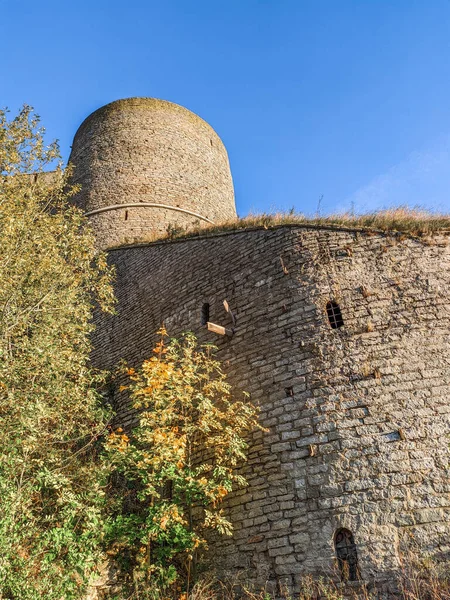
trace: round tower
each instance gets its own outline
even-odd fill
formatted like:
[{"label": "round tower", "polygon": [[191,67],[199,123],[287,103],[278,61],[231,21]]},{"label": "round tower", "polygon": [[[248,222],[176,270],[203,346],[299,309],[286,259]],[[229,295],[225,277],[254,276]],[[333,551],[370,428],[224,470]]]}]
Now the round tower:
[{"label": "round tower", "polygon": [[74,167],[72,182],[82,187],[75,200],[89,217],[101,248],[106,248],[152,240],[174,228],[186,228],[214,223],[235,218],[236,214],[232,179],[226,150],[220,138],[208,124],[192,112],[174,103],[152,98],[130,98],[115,101],[96,110],[80,126],[75,136],[69,161]]}]

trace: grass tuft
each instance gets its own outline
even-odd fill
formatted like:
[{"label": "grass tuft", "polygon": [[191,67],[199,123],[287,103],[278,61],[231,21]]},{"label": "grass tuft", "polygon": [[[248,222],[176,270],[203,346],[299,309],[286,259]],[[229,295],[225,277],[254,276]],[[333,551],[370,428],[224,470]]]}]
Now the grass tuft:
[{"label": "grass tuft", "polygon": [[271,229],[284,226],[299,226],[307,228],[319,228],[345,229],[396,234],[400,236],[417,237],[429,237],[439,234],[446,235],[450,234],[450,215],[435,213],[420,209],[411,209],[407,207],[399,207],[376,212],[357,215],[346,213],[324,216],[309,217],[299,213],[252,214],[243,218],[238,218],[207,226],[201,225],[187,229],[180,227],[169,226],[166,233],[162,235],[153,235],[135,242],[131,242],[130,245],[160,241],[201,237],[240,230],[259,229]]}]

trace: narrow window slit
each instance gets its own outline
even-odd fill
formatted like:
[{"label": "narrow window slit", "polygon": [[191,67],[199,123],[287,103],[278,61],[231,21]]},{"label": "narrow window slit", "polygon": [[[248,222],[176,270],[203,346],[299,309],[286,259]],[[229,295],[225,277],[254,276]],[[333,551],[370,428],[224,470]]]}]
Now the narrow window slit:
[{"label": "narrow window slit", "polygon": [[328,302],[326,307],[327,313],[331,328],[335,329],[342,327],[344,323],[340,307],[335,301]]},{"label": "narrow window slit", "polygon": [[126,222],[128,219],[128,210],[125,210],[125,214],[124,219]]},{"label": "narrow window slit", "polygon": [[353,535],[348,529],[342,528],[335,533],[335,550],[342,582],[343,581],[355,581],[359,580],[359,574],[357,552],[356,546]]},{"label": "narrow window slit", "polygon": [[204,303],[201,310],[201,325],[204,326],[209,322],[210,316],[210,307],[209,303]]}]

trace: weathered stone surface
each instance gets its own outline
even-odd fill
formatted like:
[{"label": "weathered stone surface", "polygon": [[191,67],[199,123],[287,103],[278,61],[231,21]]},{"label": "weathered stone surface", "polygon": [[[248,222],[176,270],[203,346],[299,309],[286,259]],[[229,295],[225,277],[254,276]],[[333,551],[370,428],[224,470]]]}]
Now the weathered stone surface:
[{"label": "weathered stone surface", "polygon": [[[385,235],[287,226],[270,230],[254,230],[111,251],[109,257],[117,269],[118,314],[98,319],[94,360],[99,367],[112,367],[123,357],[136,367],[151,353],[156,329],[164,322],[171,335],[193,329],[202,340],[216,343],[230,381],[237,389],[248,390],[261,408],[261,422],[271,430],[266,435],[256,431],[250,445],[249,463],[243,470],[249,481],[249,487],[230,496],[225,507],[236,528],[233,540],[213,539],[210,557],[223,572],[244,568],[259,585],[269,577],[287,576],[293,583],[301,572],[334,568],[334,532],[342,526],[353,531],[362,577],[380,580],[397,568],[401,541],[406,535],[438,557],[448,548],[449,524],[449,365],[450,257],[448,245],[427,245],[420,241]],[[235,336],[223,338],[205,331],[200,324],[201,306],[208,301],[213,322],[229,327],[231,322],[221,303],[226,298],[237,319]],[[333,298],[340,304],[345,326],[331,330],[324,306]],[[125,396],[115,393],[121,423],[128,425],[133,421]],[[338,248],[352,248],[352,254],[345,260],[334,258]],[[258,539],[258,560],[248,539]],[[375,324],[373,331],[366,331],[369,316]],[[361,285],[372,291],[366,298],[361,292]],[[280,255],[289,272],[285,274],[280,266]],[[430,277],[440,285],[429,286]]]},{"label": "weathered stone surface", "polygon": [[[111,249],[108,260],[116,266],[117,315],[97,317],[93,361],[99,368],[114,368],[122,358],[136,368],[151,354],[157,329],[164,323],[172,336],[191,329],[204,341],[217,343],[219,357],[236,391],[247,390],[261,409],[261,424],[270,430],[251,434],[248,463],[241,469],[250,486],[227,497],[224,508],[236,528],[233,538],[212,538],[209,559],[222,573],[242,571],[259,586],[297,585],[302,572],[331,572],[336,566],[334,535],[340,527],[353,532],[362,577],[382,584],[399,565],[399,550],[404,540],[418,543],[422,552],[441,558],[449,551],[450,517],[449,443],[450,423],[450,251],[445,236],[426,241],[405,236],[320,227],[287,225],[269,229],[242,230],[198,238]],[[152,197],[164,203],[174,202],[220,220],[235,215],[226,151],[209,126],[183,108],[130,100],[123,105],[109,105],[88,118],[77,133],[73,153],[77,178],[85,185],[79,200],[86,209]],[[122,209],[92,218],[102,248],[174,226],[173,214],[133,210],[125,221]],[[237,319],[234,336],[219,337],[201,327],[202,304],[210,304],[210,321],[231,328],[232,323],[222,304],[225,298]],[[119,391],[122,381],[116,381],[114,400],[122,426],[131,427],[135,419],[124,392]],[[340,305],[344,326],[332,329],[325,309],[331,300]]]},{"label": "weathered stone surface", "polygon": [[226,149],[213,129],[198,116],[181,106],[165,101],[152,98],[130,98],[113,102],[95,111],[82,123],[75,136],[69,161],[75,166],[73,182],[82,186],[75,202],[87,212],[110,206],[123,205],[123,207],[91,216],[91,223],[103,248],[150,239],[167,231],[169,227],[188,227],[194,224],[203,225],[204,221],[192,215],[164,208],[144,207],[127,207],[128,203],[157,203],[194,212],[214,222],[236,218],[233,187]]}]

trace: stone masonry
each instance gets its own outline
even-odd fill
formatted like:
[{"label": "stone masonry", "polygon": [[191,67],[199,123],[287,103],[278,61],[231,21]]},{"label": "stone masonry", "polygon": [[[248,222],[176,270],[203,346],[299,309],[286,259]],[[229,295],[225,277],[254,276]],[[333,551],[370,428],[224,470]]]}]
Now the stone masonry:
[{"label": "stone masonry", "polygon": [[[450,316],[450,248],[445,237],[423,240],[405,236],[340,228],[286,225],[267,229],[257,228],[162,242],[124,245],[109,252],[109,260],[116,268],[117,315],[97,317],[93,361],[99,368],[114,369],[122,358],[137,368],[152,352],[156,331],[163,322],[171,336],[189,330],[218,346],[218,355],[237,394],[244,389],[261,409],[261,423],[269,432],[255,431],[251,437],[248,463],[242,468],[250,485],[229,495],[224,508],[235,527],[232,538],[212,538],[208,559],[219,573],[236,573],[260,586],[286,583],[294,589],[303,573],[336,573],[336,533],[343,528],[354,536],[360,579],[383,586],[400,564],[402,547],[417,544],[421,554],[444,559],[450,554],[450,481],[449,477],[450,385],[449,324]],[[236,317],[235,335],[222,337],[208,331],[201,324],[202,306],[209,303],[211,322],[230,327],[232,323],[222,304],[225,298]],[[120,424],[130,427],[134,417],[117,381],[114,397]],[[332,329],[327,310],[331,301],[340,309],[344,326]],[[103,231],[99,214],[100,245],[105,247],[114,236],[109,219]],[[118,203],[105,195],[103,204]]]},{"label": "stone masonry", "polygon": [[[450,254],[447,244],[427,246],[420,241],[383,235],[285,226],[274,230],[245,231],[205,238],[118,249],[109,254],[117,270],[118,314],[101,320],[95,335],[95,365],[112,369],[122,357],[135,367],[151,354],[157,328],[164,322],[171,335],[193,329],[202,340],[215,342],[231,383],[238,389],[247,390],[261,409],[261,422],[270,432],[254,432],[246,472],[250,485],[229,497],[226,507],[234,526],[234,537],[215,540],[211,553],[221,570],[245,570],[259,585],[278,578],[291,583],[304,572],[328,572],[334,567],[334,532],[343,526],[354,533],[362,577],[367,580],[389,578],[390,571],[398,566],[400,544],[405,537],[418,542],[422,552],[445,556],[450,550],[449,413],[450,365],[448,323],[450,316]],[[211,307],[211,322],[231,326],[222,304],[226,298],[238,321],[232,338],[207,333],[200,324],[201,308],[206,301]],[[345,326],[331,330],[325,308],[331,298],[340,304]],[[119,420],[126,425],[133,421],[125,398],[118,399]]]},{"label": "stone masonry", "polygon": [[[117,207],[91,216],[91,224],[104,248],[159,236],[167,232],[168,228],[188,227],[208,223],[198,216],[213,222],[236,218],[233,186],[226,149],[215,131],[195,114],[176,104],[151,98],[132,98],[113,102],[95,111],[82,123],[75,136],[69,161],[74,167],[73,183],[82,186],[75,202],[88,213],[107,207]],[[164,206],[142,207],[129,204],[151,203]],[[189,212],[181,212],[173,209],[181,209]]]}]

